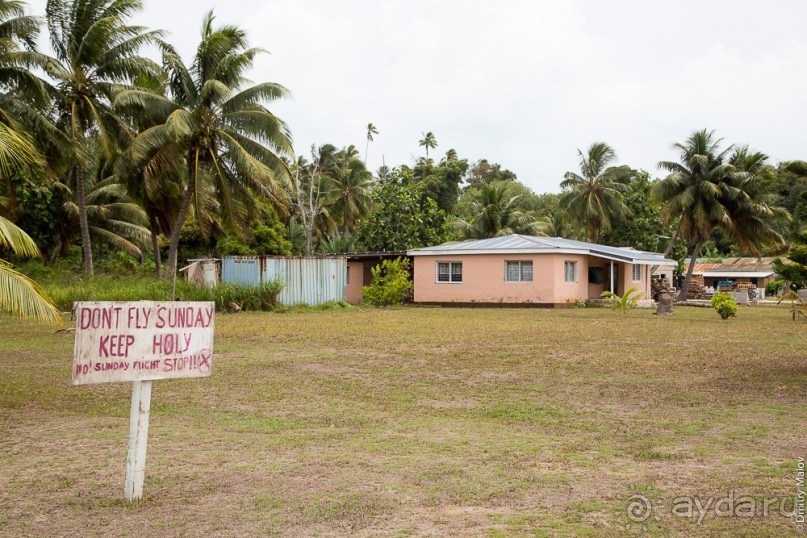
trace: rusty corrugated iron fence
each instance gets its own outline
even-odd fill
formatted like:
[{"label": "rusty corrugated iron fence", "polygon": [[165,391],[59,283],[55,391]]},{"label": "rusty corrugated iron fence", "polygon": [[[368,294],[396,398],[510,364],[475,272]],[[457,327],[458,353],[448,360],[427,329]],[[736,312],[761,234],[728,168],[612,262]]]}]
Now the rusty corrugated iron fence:
[{"label": "rusty corrugated iron fence", "polygon": [[347,257],[290,257],[250,256],[229,256],[222,259],[222,282],[246,285],[256,285],[276,279],[282,281],[284,285],[279,297],[279,302],[287,306],[298,304],[318,305],[328,302],[346,300]]}]

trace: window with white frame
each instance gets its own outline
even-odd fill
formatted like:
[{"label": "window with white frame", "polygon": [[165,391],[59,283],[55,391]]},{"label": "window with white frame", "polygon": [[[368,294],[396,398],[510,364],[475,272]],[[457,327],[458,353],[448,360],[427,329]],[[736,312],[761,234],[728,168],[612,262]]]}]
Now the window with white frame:
[{"label": "window with white frame", "polygon": [[576,283],[578,280],[578,262],[574,261],[565,261],[564,264],[565,282],[572,283]]},{"label": "window with white frame", "polygon": [[506,261],[505,281],[510,282],[533,282],[533,261]]},{"label": "window with white frame", "polygon": [[462,283],[462,262],[437,262],[437,283]]},{"label": "window with white frame", "polygon": [[642,279],[642,266],[635,263],[632,267],[632,278],[633,282],[640,282]]}]

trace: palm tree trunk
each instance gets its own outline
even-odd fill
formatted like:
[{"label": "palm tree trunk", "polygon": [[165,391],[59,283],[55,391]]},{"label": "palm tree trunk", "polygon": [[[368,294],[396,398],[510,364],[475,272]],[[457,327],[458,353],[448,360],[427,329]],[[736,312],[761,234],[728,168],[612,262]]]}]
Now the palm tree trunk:
[{"label": "palm tree trunk", "polygon": [[680,234],[683,224],[683,218],[682,218],[671,239],[662,256],[666,259],[673,249],[676,242]]},{"label": "palm tree trunk", "polygon": [[80,231],[84,263],[84,270],[87,275],[94,276],[92,252],[92,246],[89,231],[85,193],[84,171],[82,165],[76,165],[75,169],[76,173],[76,196],[79,215]]},{"label": "palm tree trunk", "polygon": [[369,137],[366,143],[366,147],[364,163],[366,168],[367,163],[369,148],[369,144],[370,142]]},{"label": "palm tree trunk", "polygon": [[157,279],[161,276],[162,272],[161,253],[160,251],[157,231],[157,220],[153,214],[149,214],[150,227],[152,247],[155,259],[155,266]]},{"label": "palm tree trunk", "polygon": [[689,286],[697,259],[706,240],[699,240],[692,252],[690,261],[687,272],[678,296],[679,301],[686,301],[688,297]]},{"label": "palm tree trunk", "polygon": [[179,213],[172,227],[169,250],[167,264],[165,268],[165,277],[171,277],[176,269],[178,250],[179,237],[188,211],[193,194],[193,182],[189,180]]},{"label": "palm tree trunk", "polygon": [[9,206],[9,210],[8,215],[12,222],[16,222],[17,218],[19,215],[19,208],[17,199],[15,186],[10,175],[7,177]]}]

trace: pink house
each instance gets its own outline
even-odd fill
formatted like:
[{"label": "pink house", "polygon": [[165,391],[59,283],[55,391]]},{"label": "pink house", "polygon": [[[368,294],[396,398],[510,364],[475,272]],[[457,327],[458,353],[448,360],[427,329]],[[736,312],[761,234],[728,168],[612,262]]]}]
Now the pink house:
[{"label": "pink house", "polygon": [[414,261],[414,302],[424,304],[463,305],[526,305],[550,307],[568,306],[591,299],[599,299],[605,289],[621,295],[634,286],[648,300],[651,296],[651,277],[654,266],[676,264],[659,254],[594,244],[560,238],[551,238],[520,235],[511,235],[495,238],[457,242],[412,250],[407,253]]}]

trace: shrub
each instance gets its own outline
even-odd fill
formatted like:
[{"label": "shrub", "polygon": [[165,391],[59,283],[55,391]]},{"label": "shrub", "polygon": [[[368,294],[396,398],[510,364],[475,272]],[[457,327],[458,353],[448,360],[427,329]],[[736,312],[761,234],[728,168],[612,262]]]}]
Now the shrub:
[{"label": "shrub", "polygon": [[767,297],[775,297],[779,295],[784,285],[785,281],[782,279],[776,279],[766,284],[765,288]]},{"label": "shrub", "polygon": [[[100,275],[91,280],[78,279],[73,281],[46,284],[45,289],[58,308],[63,311],[70,311],[74,301],[135,301],[142,300],[171,301],[173,281],[148,278],[128,278]],[[261,310],[266,311],[275,309],[278,304],[278,297],[283,288],[283,283],[279,281],[269,281],[256,286],[249,286],[233,284],[221,284],[211,288],[195,285],[179,279],[176,284],[176,296],[177,300],[196,301],[211,301],[215,303],[217,311]]]},{"label": "shrub", "polygon": [[737,310],[738,310],[737,303],[733,296],[728,293],[724,292],[722,293],[718,293],[713,296],[711,300],[711,304],[724,321],[731,317],[736,316]]},{"label": "shrub", "polygon": [[398,258],[394,260],[385,260],[379,265],[371,269],[372,277],[372,283],[368,286],[363,287],[363,298],[370,304],[377,307],[384,307],[403,303],[411,291],[412,287],[412,282],[409,270],[409,262],[403,258]]},{"label": "shrub", "polygon": [[631,310],[636,308],[639,300],[643,297],[643,293],[637,293],[636,287],[633,287],[626,291],[622,297],[610,291],[605,291],[600,295],[605,298],[605,302],[609,305],[611,309],[624,315],[628,313]]}]

